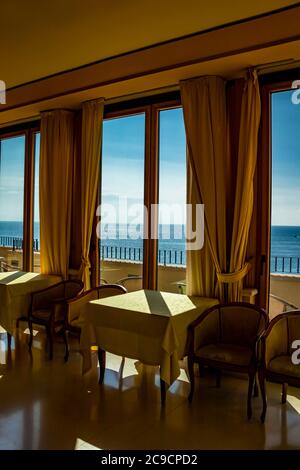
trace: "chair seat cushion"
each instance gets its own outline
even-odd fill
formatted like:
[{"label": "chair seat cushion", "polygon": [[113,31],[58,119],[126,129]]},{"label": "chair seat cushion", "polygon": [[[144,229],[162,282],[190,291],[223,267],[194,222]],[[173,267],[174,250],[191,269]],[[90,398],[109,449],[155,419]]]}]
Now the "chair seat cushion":
[{"label": "chair seat cushion", "polygon": [[[46,322],[50,319],[51,309],[39,309],[41,310],[37,310],[32,313],[32,317]],[[59,303],[55,305],[55,316],[54,321],[57,322],[61,322],[64,320],[65,316],[65,310],[64,305],[60,305]]]},{"label": "chair seat cushion", "polygon": [[300,365],[293,364],[291,360],[291,356],[287,355],[282,355],[272,359],[269,363],[267,367],[267,370],[271,371],[271,372],[283,375],[295,377],[300,379]]},{"label": "chair seat cushion", "polygon": [[37,310],[33,312],[32,317],[38,319],[47,321],[49,319],[51,311],[48,309],[44,309],[42,310]]},{"label": "chair seat cushion", "polygon": [[237,345],[229,344],[219,343],[217,344],[212,344],[199,348],[195,353],[196,357],[209,360],[216,361],[239,366],[247,366],[250,364],[252,356],[252,351],[250,348]]}]

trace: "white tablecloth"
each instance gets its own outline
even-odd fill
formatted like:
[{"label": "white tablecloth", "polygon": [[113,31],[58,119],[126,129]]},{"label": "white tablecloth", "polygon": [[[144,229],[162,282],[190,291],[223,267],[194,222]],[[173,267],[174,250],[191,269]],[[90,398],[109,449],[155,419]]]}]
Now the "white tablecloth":
[{"label": "white tablecloth", "polygon": [[98,345],[104,350],[115,354],[139,360],[143,363],[151,365],[159,365],[161,378],[169,385],[180,375],[179,360],[186,355],[187,326],[207,309],[214,305],[218,304],[218,300],[198,297],[189,297],[185,295],[147,290],[141,290],[121,295],[92,301],[87,304],[82,313],[81,330],[81,351],[83,355],[83,374],[91,368],[91,345]]},{"label": "white tablecloth", "polygon": [[30,272],[12,271],[14,272],[0,272],[0,324],[8,333],[12,334],[15,326],[16,319],[22,316],[27,316],[30,305],[30,293],[45,288],[60,281],[62,277],[53,275],[46,275]]}]

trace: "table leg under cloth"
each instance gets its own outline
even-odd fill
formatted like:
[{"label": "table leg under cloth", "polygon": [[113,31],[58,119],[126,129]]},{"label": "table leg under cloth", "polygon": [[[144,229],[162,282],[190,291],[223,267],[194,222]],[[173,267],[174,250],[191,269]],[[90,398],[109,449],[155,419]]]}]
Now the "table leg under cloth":
[{"label": "table leg under cloth", "polygon": [[[100,370],[99,377],[99,384],[103,384],[105,372],[106,360],[106,351],[105,351],[98,346],[98,352],[99,370]],[[160,378],[161,403],[163,405],[164,405],[166,400],[166,382]]]}]

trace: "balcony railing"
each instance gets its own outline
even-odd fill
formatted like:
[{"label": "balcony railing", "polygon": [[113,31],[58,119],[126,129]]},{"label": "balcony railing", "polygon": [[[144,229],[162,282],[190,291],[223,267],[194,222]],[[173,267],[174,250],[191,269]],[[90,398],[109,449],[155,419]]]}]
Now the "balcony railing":
[{"label": "balcony railing", "polygon": [[277,256],[271,256],[271,265],[270,267],[271,273],[294,274],[300,274],[300,257]]},{"label": "balcony railing", "polygon": [[[12,248],[13,251],[18,250],[22,250],[23,248],[23,240],[21,237],[1,236],[0,237],[0,246],[3,247]],[[33,250],[35,251],[39,251],[39,240],[34,238],[33,243]]]},{"label": "balcony railing", "polygon": [[[101,260],[129,261],[134,262],[143,262],[143,249],[139,247],[117,246],[112,246],[106,245],[100,247],[100,254]],[[166,266],[186,266],[186,255],[184,250],[160,249],[162,250],[158,250],[158,264]]]}]

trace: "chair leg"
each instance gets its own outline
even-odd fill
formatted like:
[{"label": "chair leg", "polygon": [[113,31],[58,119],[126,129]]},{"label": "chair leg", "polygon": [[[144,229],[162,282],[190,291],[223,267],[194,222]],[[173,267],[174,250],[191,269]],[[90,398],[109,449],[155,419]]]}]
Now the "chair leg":
[{"label": "chair leg", "polygon": [[104,380],[105,369],[106,361],[106,355],[105,351],[98,347],[98,356],[100,372],[99,379],[99,384],[102,384]]},{"label": "chair leg", "polygon": [[188,398],[189,402],[191,402],[193,397],[194,389],[194,363],[193,358],[192,356],[188,356],[188,371],[190,382],[190,392]]},{"label": "chair leg", "polygon": [[54,334],[53,332],[53,328],[54,327],[51,326],[47,327],[47,336],[49,344],[49,359],[52,360],[53,358],[53,338]]},{"label": "chair leg", "polygon": [[205,370],[203,365],[199,363],[198,365],[199,373],[200,378],[203,378],[205,375]]},{"label": "chair leg", "polygon": [[28,323],[28,325],[30,334],[29,343],[28,342],[29,351],[31,351],[33,339],[33,327],[32,322],[29,318]]},{"label": "chair leg", "polygon": [[219,388],[221,387],[221,369],[217,369],[216,372],[216,387]]},{"label": "chair leg", "polygon": [[65,345],[65,352],[64,361],[66,362],[68,361],[69,353],[68,340],[67,331],[65,327],[63,327],[63,331],[62,332],[63,338]]},{"label": "chair leg", "polygon": [[166,397],[166,383],[161,379],[160,378],[160,383],[161,399],[161,404],[162,406],[165,405]]},{"label": "chair leg", "polygon": [[250,420],[252,416],[252,402],[251,404],[252,398],[252,394],[255,377],[255,373],[251,372],[250,374],[249,372],[249,381],[248,388],[247,407],[247,414],[248,420]]},{"label": "chair leg", "polygon": [[285,404],[286,403],[287,395],[287,391],[288,385],[287,383],[283,383],[282,386],[282,404]]},{"label": "chair leg", "polygon": [[255,374],[254,386],[253,393],[253,397],[258,397],[259,393],[257,381],[257,377]]},{"label": "chair leg", "polygon": [[261,416],[261,422],[264,423],[267,409],[267,400],[266,396],[265,379],[264,372],[262,368],[260,368],[258,372],[258,376],[260,389],[263,403],[263,408]]},{"label": "chair leg", "polygon": [[7,332],[7,341],[8,349],[11,349],[11,339],[12,335],[11,334]]}]

